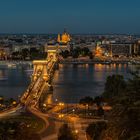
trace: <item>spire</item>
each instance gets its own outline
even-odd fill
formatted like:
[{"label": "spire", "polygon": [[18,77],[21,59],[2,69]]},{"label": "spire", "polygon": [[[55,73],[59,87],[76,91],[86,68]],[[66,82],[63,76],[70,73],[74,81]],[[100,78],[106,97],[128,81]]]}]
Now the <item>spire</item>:
[{"label": "spire", "polygon": [[60,33],[59,35],[58,33],[57,42],[59,42],[60,44],[61,40]]},{"label": "spire", "polygon": [[67,33],[66,28],[64,28],[64,33]]}]

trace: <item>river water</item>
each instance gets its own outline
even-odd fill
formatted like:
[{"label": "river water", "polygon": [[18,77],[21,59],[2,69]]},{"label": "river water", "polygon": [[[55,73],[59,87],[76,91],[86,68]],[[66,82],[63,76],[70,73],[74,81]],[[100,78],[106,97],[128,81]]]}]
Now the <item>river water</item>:
[{"label": "river water", "polygon": [[98,64],[90,65],[86,64],[84,65],[60,65],[59,70],[55,72],[53,84],[54,86],[54,93],[53,91],[54,98],[58,99],[59,101],[66,102],[79,102],[80,98],[87,96],[91,96],[94,97],[103,93],[104,89],[104,85],[106,80],[107,75],[118,74],[124,75],[125,79],[129,78],[131,76],[130,75],[129,71],[135,69],[135,66],[129,66],[125,64],[124,65],[118,64],[120,65],[113,64],[115,65],[106,65]]},{"label": "river water", "polygon": [[[118,65],[114,64],[110,65],[95,64],[90,65],[86,64],[82,65],[63,64],[65,65],[60,64],[59,66],[59,70],[56,71],[54,75],[53,85],[54,89],[53,94],[53,98],[63,102],[70,102],[74,103],[79,101],[79,99],[85,96],[91,96],[93,97],[102,93],[104,89],[104,84],[107,76],[109,75],[116,74],[123,74],[126,80],[130,76],[129,71],[135,69],[135,65],[128,65],[124,64],[124,65],[120,64]],[[17,99],[26,89],[28,85],[30,82],[30,77],[31,73],[26,71],[25,69],[20,68],[12,69],[4,68],[0,68],[0,95],[4,96],[4,97],[8,98],[12,97]]]}]

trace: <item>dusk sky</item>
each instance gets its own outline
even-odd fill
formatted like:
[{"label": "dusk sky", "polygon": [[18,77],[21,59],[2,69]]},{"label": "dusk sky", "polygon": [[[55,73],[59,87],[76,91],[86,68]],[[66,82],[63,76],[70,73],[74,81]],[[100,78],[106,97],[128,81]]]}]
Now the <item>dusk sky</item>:
[{"label": "dusk sky", "polygon": [[0,0],[0,33],[55,33],[62,32],[65,27],[71,33],[91,33],[95,34],[114,33],[121,33],[140,34],[140,0]]}]

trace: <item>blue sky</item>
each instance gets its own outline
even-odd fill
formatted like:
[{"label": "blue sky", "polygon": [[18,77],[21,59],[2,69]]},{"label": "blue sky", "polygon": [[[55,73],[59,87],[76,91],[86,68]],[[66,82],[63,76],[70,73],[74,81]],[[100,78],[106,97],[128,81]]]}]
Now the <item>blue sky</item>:
[{"label": "blue sky", "polygon": [[140,0],[0,0],[0,33],[55,33],[62,32],[64,28],[67,28],[69,32],[74,33],[93,33],[97,34],[104,33],[121,33],[140,34]]}]

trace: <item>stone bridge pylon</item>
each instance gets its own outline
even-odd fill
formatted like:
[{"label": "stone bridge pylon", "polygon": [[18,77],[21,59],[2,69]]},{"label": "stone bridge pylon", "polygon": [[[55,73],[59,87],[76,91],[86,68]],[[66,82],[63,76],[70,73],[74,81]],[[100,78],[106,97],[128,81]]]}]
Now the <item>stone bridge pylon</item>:
[{"label": "stone bridge pylon", "polygon": [[39,75],[42,76],[42,77],[46,82],[48,78],[49,71],[51,68],[52,63],[56,63],[58,59],[57,50],[58,49],[54,49],[52,50],[47,50],[47,59],[45,60],[37,60],[33,61],[33,68],[32,81],[35,81],[36,79]]},{"label": "stone bridge pylon", "polygon": [[33,95],[40,95],[37,97],[40,97],[44,87],[48,84],[49,86],[49,83],[53,75],[53,72],[55,68],[56,62],[57,64],[58,57],[57,52],[57,48],[52,50],[49,49],[48,52],[47,58],[44,60],[34,60],[33,63],[33,73],[31,78],[31,82],[27,89],[21,98],[21,103],[28,104],[29,104],[31,100]]}]

